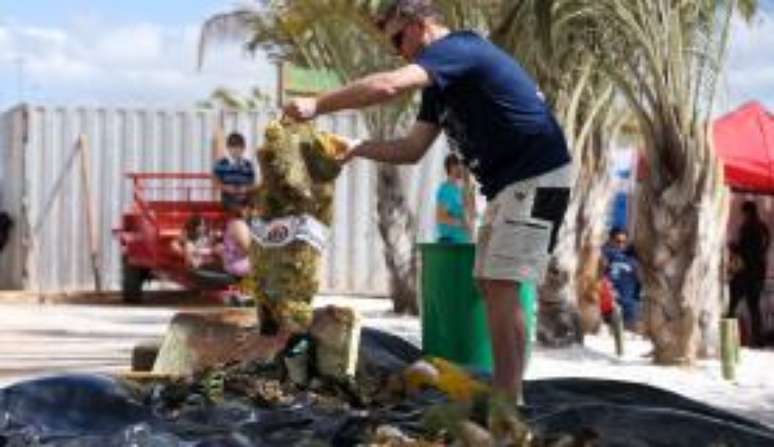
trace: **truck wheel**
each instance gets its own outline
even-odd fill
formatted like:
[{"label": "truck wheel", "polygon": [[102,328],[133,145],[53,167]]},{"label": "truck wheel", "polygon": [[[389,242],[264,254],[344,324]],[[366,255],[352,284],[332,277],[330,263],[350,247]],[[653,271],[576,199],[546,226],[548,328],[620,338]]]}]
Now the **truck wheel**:
[{"label": "truck wheel", "polygon": [[127,260],[124,260],[122,266],[122,297],[124,302],[128,304],[139,304],[142,300],[142,290],[144,282],[148,279],[149,275],[148,269],[131,265]]}]

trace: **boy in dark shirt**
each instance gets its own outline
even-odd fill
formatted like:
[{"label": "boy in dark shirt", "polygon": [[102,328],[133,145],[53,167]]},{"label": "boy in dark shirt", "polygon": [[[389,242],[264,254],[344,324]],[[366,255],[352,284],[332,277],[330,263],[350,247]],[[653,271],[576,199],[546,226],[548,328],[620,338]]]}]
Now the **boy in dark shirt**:
[{"label": "boy in dark shirt", "polygon": [[351,149],[342,161],[357,157],[397,164],[416,163],[424,154],[443,130],[450,144],[479,182],[488,205],[477,243],[475,274],[484,296],[494,356],[494,387],[512,398],[520,398],[526,338],[524,316],[518,297],[519,282],[541,281],[569,200],[569,175],[570,157],[563,134],[535,83],[515,60],[487,40],[470,31],[452,32],[442,24],[440,15],[430,0],[395,0],[380,19],[380,27],[395,49],[409,64],[395,70],[373,74],[315,98],[297,98],[285,106],[285,115],[300,120],[308,120],[320,115],[344,109],[357,109],[391,100],[411,91],[422,90],[422,105],[416,122],[406,137],[388,141],[367,141]]},{"label": "boy in dark shirt", "polygon": [[245,156],[246,144],[243,136],[238,133],[232,133],[228,135],[226,142],[227,155],[216,162],[213,169],[213,175],[217,186],[221,192],[221,200],[224,207],[228,209],[246,204],[249,200],[250,195],[255,191],[255,170],[252,162]]},{"label": "boy in dark shirt", "polygon": [[611,282],[616,292],[617,301],[622,311],[625,327],[630,330],[637,330],[640,319],[640,294],[639,265],[633,249],[628,243],[628,236],[625,230],[618,228],[613,228],[610,232],[608,242],[602,247],[603,259],[605,267],[604,274]]}]

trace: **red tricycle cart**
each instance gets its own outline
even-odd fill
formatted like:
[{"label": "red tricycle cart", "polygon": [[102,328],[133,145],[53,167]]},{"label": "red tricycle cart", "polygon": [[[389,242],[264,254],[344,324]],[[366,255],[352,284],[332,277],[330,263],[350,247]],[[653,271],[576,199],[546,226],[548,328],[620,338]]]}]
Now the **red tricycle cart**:
[{"label": "red tricycle cart", "polygon": [[175,282],[186,289],[198,289],[191,278],[183,257],[173,249],[173,242],[183,234],[185,223],[194,216],[202,216],[213,230],[223,232],[225,216],[210,174],[206,173],[131,173],[126,175],[132,182],[132,205],[122,216],[120,226],[112,230],[121,245],[122,263],[122,295],[125,302],[136,303],[141,301],[143,286],[148,280],[159,279]]}]

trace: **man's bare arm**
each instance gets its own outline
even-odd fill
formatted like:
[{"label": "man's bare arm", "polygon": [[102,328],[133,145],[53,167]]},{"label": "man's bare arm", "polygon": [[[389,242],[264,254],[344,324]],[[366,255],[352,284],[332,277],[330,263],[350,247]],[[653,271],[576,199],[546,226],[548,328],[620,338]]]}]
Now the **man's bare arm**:
[{"label": "man's bare arm", "polygon": [[427,72],[417,64],[411,64],[395,70],[373,74],[355,81],[341,88],[323,94],[315,98],[298,97],[291,100],[284,108],[284,114],[291,118],[302,121],[312,119],[319,115],[346,109],[357,109],[385,102],[405,93],[430,85],[431,80]]},{"label": "man's bare arm", "polygon": [[357,80],[344,87],[325,93],[317,98],[317,114],[324,114],[345,109],[358,109],[388,101],[407,92],[428,86],[431,82],[428,74],[423,68],[415,64],[411,64],[392,71],[376,73]]},{"label": "man's bare arm", "polygon": [[422,158],[434,141],[440,132],[438,127],[429,123],[418,121],[405,137],[387,141],[367,141],[354,148],[347,156],[345,161],[355,157],[360,157],[376,161],[385,162],[395,164],[411,164],[415,163]]}]

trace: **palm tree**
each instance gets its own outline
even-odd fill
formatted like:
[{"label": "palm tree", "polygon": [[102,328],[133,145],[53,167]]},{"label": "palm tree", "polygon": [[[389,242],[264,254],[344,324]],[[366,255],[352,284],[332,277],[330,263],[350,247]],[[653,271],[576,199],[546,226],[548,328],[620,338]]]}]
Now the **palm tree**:
[{"label": "palm tree", "polygon": [[[565,231],[556,258],[563,259],[564,268],[555,269],[542,289],[541,304],[568,302],[567,294],[575,292],[583,298],[584,266],[595,266],[593,259],[602,236],[603,210],[597,204],[606,203],[606,148],[630,111],[641,124],[647,158],[656,174],[649,179],[640,198],[640,227],[637,232],[639,249],[645,257],[646,293],[649,298],[648,324],[656,346],[656,361],[667,362],[692,358],[711,343],[718,311],[719,269],[726,212],[725,193],[707,135],[707,126],[717,74],[722,64],[731,12],[737,9],[748,19],[755,12],[758,1],[602,0],[527,0],[519,2],[501,2],[500,22],[492,33],[493,40],[518,55],[540,82],[556,111],[580,161],[574,200],[565,220]],[[545,318],[543,323],[561,321],[562,317]],[[592,101],[610,94],[611,101]],[[573,270],[581,290],[573,286]],[[679,255],[674,250],[685,243]],[[676,216],[693,216],[681,220]]]},{"label": "palm tree", "polygon": [[207,109],[216,109],[214,108],[244,111],[255,110],[269,105],[271,101],[271,97],[263,92],[258,86],[251,88],[249,95],[245,95],[225,87],[219,87],[214,90],[207,99],[197,102],[197,107]]},{"label": "palm tree", "polygon": [[[241,8],[209,18],[202,28],[200,43],[200,61],[208,43],[216,38],[236,37],[246,41],[249,50],[265,49],[271,56],[313,68],[326,68],[335,72],[346,82],[374,71],[396,65],[398,61],[372,22],[379,5],[379,1],[286,0],[264,2],[256,8]],[[377,201],[378,227],[385,246],[385,261],[390,276],[391,296],[396,313],[418,314],[415,253],[414,244],[416,233],[415,218],[410,210],[402,188],[401,176],[397,167],[381,163],[377,168]],[[391,105],[367,110],[363,114],[371,138],[388,139],[407,125],[413,103],[412,98],[405,98]]]},{"label": "palm tree", "polygon": [[643,184],[639,195],[637,228],[635,234],[645,278],[644,291],[647,298],[646,320],[648,332],[654,343],[656,363],[692,362],[700,353],[708,351],[713,342],[719,313],[721,284],[720,263],[725,234],[728,194],[723,184],[722,171],[711,146],[708,130],[717,80],[727,42],[730,19],[735,8],[750,14],[755,11],[756,1],[666,0],[589,0],[575,2],[572,18],[566,24],[585,31],[584,46],[595,54],[595,64],[614,82],[638,121],[650,174]]}]

